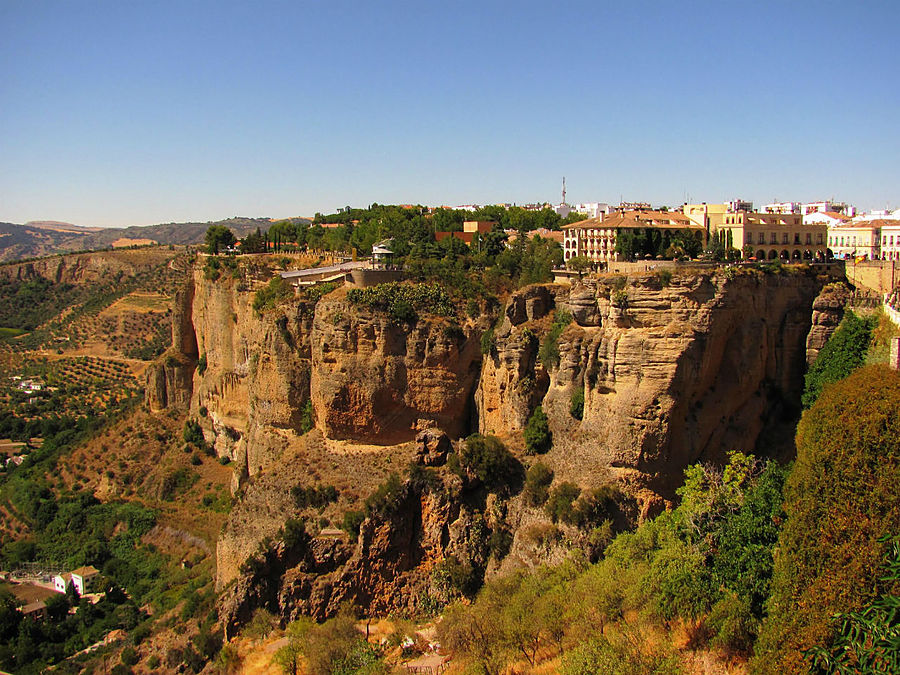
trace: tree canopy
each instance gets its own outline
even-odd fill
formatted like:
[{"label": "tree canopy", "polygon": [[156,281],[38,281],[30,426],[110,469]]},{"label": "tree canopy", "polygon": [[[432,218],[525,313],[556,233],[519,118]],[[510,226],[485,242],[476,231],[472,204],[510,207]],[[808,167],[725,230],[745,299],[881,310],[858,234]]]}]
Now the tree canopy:
[{"label": "tree canopy", "polygon": [[208,228],[205,237],[205,243],[207,251],[210,255],[217,255],[220,250],[232,245],[236,241],[234,233],[227,227],[223,225],[213,225]]},{"label": "tree canopy", "polygon": [[900,374],[884,366],[872,366],[859,369],[847,378],[824,389],[815,404],[802,415],[797,434],[797,459],[785,489],[786,522],[780,535],[767,621],[761,635],[754,667],[756,673],[800,673],[808,671],[801,651],[819,645],[827,646],[833,638],[830,619],[835,613],[856,610],[885,590],[900,591],[897,581],[880,581],[880,568],[887,552],[886,535],[896,535],[900,513]]}]

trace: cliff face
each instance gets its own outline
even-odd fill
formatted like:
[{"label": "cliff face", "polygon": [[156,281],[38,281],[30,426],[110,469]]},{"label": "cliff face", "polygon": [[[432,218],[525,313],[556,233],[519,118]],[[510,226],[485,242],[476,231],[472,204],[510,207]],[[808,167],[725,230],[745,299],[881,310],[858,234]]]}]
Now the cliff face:
[{"label": "cliff face", "polygon": [[[673,497],[686,466],[697,461],[721,461],[729,449],[769,454],[789,451],[808,352],[829,333],[840,299],[816,299],[825,280],[811,276],[728,271],[663,278],[599,278],[574,286],[533,286],[514,293],[495,327],[489,351],[482,355],[481,335],[492,319],[461,322],[426,316],[411,324],[394,322],[386,313],[353,306],[339,288],[315,304],[296,298],[260,316],[251,310],[252,293],[234,280],[208,281],[196,270],[190,316],[174,339],[189,361],[191,327],[196,337],[196,356],[207,368],[193,377],[191,409],[206,408],[205,431],[220,452],[236,460],[236,487],[250,478],[217,546],[218,585],[238,579],[226,602],[228,619],[236,626],[255,606],[266,606],[287,618],[302,612],[325,617],[347,598],[378,612],[412,606],[431,582],[431,569],[452,551],[466,549],[476,519],[457,499],[409,487],[397,511],[365,522],[358,542],[314,538],[302,546],[286,542],[255,555],[259,541],[276,537],[287,519],[301,514],[289,495],[291,486],[335,482],[341,494],[340,505],[325,511],[335,524],[389,473],[416,456],[405,444],[421,429],[437,427],[456,439],[475,431],[505,437],[512,448],[521,447],[521,432],[536,404],[544,405],[553,435],[553,449],[540,460],[550,465],[559,480],[572,480],[585,487],[614,482],[637,499],[645,516]],[[540,362],[552,318],[563,308],[575,318],[557,339],[558,364]],[[568,410],[573,391],[584,387],[584,419],[574,419]],[[306,404],[311,404],[315,431],[300,436]],[[254,555],[262,556],[252,570],[241,573],[238,568]],[[513,550],[522,551],[517,534]]]},{"label": "cliff face", "polygon": [[[730,449],[772,454],[780,448],[767,445],[791,444],[792,434],[775,439],[780,421],[793,419],[803,384],[806,361],[806,341],[811,325],[811,307],[823,283],[814,277],[739,273],[730,278],[722,274],[675,277],[665,286],[655,276],[633,281],[619,291],[600,282],[592,285],[600,318],[599,325],[570,325],[559,340],[560,363],[543,403],[559,440],[553,452],[568,454],[573,473],[590,472],[589,465],[610,468],[618,478],[638,490],[645,488],[671,499],[686,467],[700,460],[720,462]],[[584,417],[579,423],[568,412],[571,394],[578,387],[584,387]],[[575,288],[574,296],[583,298],[583,292]]]},{"label": "cliff face", "polygon": [[436,425],[455,437],[466,434],[469,425],[471,395],[479,372],[481,359],[477,329],[471,324],[461,327],[448,320],[439,318],[421,319],[412,325],[394,322],[384,313],[354,307],[346,302],[343,291],[337,291],[318,302],[312,327],[311,392],[317,423],[328,437],[371,443],[388,444],[410,441],[420,429]]},{"label": "cliff face", "polygon": [[168,408],[185,409],[189,408],[193,391],[193,379],[198,357],[196,334],[193,327],[192,314],[194,291],[194,281],[190,280],[176,292],[173,304],[174,309],[172,319],[172,343],[170,349],[162,355],[148,368],[147,375],[146,400],[151,411],[156,412]]},{"label": "cliff face", "polygon": [[58,283],[70,283],[74,284],[99,281],[105,277],[113,277],[118,274],[131,277],[150,270],[175,257],[177,253],[164,248],[150,248],[148,249],[101,251],[48,257],[28,262],[7,264],[0,266],[0,276],[12,281],[22,281],[39,277]]}]

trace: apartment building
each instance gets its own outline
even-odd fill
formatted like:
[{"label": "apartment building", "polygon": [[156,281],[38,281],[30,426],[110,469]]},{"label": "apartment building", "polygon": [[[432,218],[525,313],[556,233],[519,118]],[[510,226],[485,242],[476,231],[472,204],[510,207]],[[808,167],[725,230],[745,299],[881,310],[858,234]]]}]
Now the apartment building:
[{"label": "apartment building", "polygon": [[593,218],[562,226],[564,258],[567,261],[577,256],[584,256],[599,264],[619,261],[616,251],[616,241],[620,233],[625,230],[642,231],[647,229],[670,230],[678,231],[682,230],[693,231],[706,242],[706,228],[694,222],[682,213],[676,212],[634,210],[615,213],[604,218]]},{"label": "apartment building", "polygon": [[827,225],[820,223],[803,223],[803,216],[798,213],[775,213],[740,212],[726,215],[724,224],[719,228],[720,232],[730,231],[733,246],[742,252],[743,256],[771,260],[779,259],[785,262],[824,260],[828,258],[827,241]]},{"label": "apartment building", "polygon": [[881,221],[870,221],[871,223],[879,225],[881,236],[881,259],[886,260],[900,260],[900,220],[883,220]]},{"label": "apartment building", "polygon": [[861,222],[845,221],[828,227],[828,247],[835,257],[842,259],[863,258],[871,260],[881,259],[881,221],[865,221]]}]

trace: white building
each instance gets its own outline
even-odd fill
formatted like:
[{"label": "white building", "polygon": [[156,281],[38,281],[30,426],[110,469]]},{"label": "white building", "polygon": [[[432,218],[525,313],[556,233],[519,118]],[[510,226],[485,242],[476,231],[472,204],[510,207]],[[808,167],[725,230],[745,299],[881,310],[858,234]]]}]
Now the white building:
[{"label": "white building", "polygon": [[851,221],[851,218],[838,212],[826,212],[814,211],[803,215],[803,224],[822,223],[826,224],[829,228],[836,227]]},{"label": "white building", "polygon": [[887,209],[883,210],[875,210],[862,214],[857,215],[855,219],[858,220],[868,221],[875,220],[900,220],[900,209],[893,210],[893,211]]},{"label": "white building", "polygon": [[873,221],[872,224],[879,224],[881,232],[881,258],[884,260],[900,260],[900,220],[882,220],[880,221]]},{"label": "white building", "polygon": [[781,214],[783,215],[800,213],[801,204],[798,202],[774,202],[764,206],[764,212],[772,214]]},{"label": "white building", "polygon": [[65,594],[72,583],[72,576],[69,572],[54,576],[54,591]]},{"label": "white building", "polygon": [[805,203],[800,206],[800,213],[805,216],[814,213],[823,213],[827,212],[836,213],[851,217],[856,215],[856,208],[844,202],[838,202],[828,200],[816,202]]},{"label": "white building", "polygon": [[594,203],[582,203],[574,205],[574,210],[579,213],[584,214],[590,219],[598,218],[602,218],[609,215],[611,212],[611,208],[609,204],[596,202]]},{"label": "white building", "polygon": [[80,597],[95,590],[95,586],[99,579],[99,571],[92,566],[83,566],[71,572],[71,578],[72,582]]}]

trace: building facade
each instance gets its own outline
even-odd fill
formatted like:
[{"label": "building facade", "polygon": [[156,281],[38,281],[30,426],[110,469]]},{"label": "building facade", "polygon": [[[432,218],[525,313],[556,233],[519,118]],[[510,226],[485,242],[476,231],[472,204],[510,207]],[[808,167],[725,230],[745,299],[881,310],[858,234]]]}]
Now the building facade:
[{"label": "building facade", "polygon": [[730,232],[733,247],[739,250],[745,258],[754,257],[758,260],[781,260],[785,262],[816,261],[826,260],[828,256],[827,241],[827,225],[819,223],[804,224],[802,215],[795,213],[782,214],[775,213],[740,212],[726,215],[725,222],[720,228],[720,233]]},{"label": "building facade", "polygon": [[689,231],[702,238],[705,246],[706,228],[693,222],[687,216],[678,212],[638,211],[624,211],[602,218],[593,218],[562,226],[564,259],[567,261],[577,256],[583,256],[596,263],[605,263],[621,261],[616,251],[617,238],[623,230],[641,231],[651,229],[677,231]]},{"label": "building facade", "polygon": [[717,204],[708,203],[692,204],[685,203],[682,207],[683,213],[694,223],[705,227],[708,233],[714,231],[724,224],[726,215],[743,211],[752,211],[753,203],[738,198],[725,203]]},{"label": "building facade", "polygon": [[801,204],[800,211],[802,215],[806,215],[814,213],[823,213],[827,212],[834,213],[838,213],[848,217],[856,216],[856,208],[844,202],[837,202],[829,200],[806,203]]},{"label": "building facade", "polygon": [[881,240],[881,259],[894,261],[900,259],[900,220],[886,220],[882,221],[872,221],[880,226]]},{"label": "building facade", "polygon": [[836,258],[844,259],[861,258],[872,260],[881,259],[881,232],[880,221],[870,221],[868,222],[842,222],[828,228],[828,247]]}]

